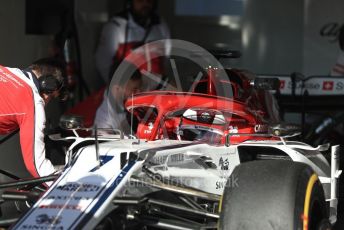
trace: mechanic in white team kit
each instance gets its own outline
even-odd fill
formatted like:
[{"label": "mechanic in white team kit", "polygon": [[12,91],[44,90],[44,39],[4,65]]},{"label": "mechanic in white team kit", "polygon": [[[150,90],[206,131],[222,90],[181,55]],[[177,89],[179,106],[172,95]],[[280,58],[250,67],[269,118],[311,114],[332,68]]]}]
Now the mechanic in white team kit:
[{"label": "mechanic in white team kit", "polygon": [[64,68],[63,63],[55,59],[43,58],[35,62],[26,69],[13,68],[0,66],[0,135],[9,134],[19,129],[20,131],[20,142],[23,159],[28,172],[34,177],[48,176],[56,171],[50,160],[46,159],[45,154],[44,134],[45,122],[45,113],[44,106],[52,99],[59,96],[65,95],[64,84]]},{"label": "mechanic in white team kit", "polygon": [[[125,101],[133,95],[140,92],[140,90],[142,83],[142,75],[139,69],[130,63],[128,63],[128,68],[125,74],[128,78],[122,78],[118,81],[114,81],[105,91],[103,100],[101,104],[97,109],[94,124],[99,128],[114,129],[118,129],[122,131],[125,136],[131,134],[135,129],[135,124],[131,124],[132,119],[129,113],[125,110],[124,105]],[[101,134],[110,134],[113,132],[111,130],[105,131],[99,130],[98,133]]]},{"label": "mechanic in white team kit", "polygon": [[[142,72],[146,71],[160,77],[163,71],[163,56],[167,57],[170,50],[170,44],[167,39],[164,43],[164,47],[147,47],[141,50],[137,48],[147,43],[158,40],[170,38],[170,34],[167,26],[156,13],[157,0],[134,0],[130,1],[127,1],[127,8],[122,12],[113,17],[109,22],[104,25],[96,52],[95,56],[96,60],[96,66],[103,80],[108,84],[109,84],[113,74],[122,60],[134,50],[136,49],[134,59],[138,58],[141,62],[144,58],[145,64],[141,65],[132,61]],[[162,56],[158,58],[150,58],[155,55]]]}]

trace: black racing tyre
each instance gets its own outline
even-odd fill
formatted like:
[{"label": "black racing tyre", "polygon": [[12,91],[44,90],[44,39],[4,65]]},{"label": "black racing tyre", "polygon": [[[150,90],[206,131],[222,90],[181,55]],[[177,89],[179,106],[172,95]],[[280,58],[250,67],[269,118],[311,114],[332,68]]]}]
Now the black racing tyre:
[{"label": "black racing tyre", "polygon": [[242,229],[248,230],[253,229],[276,230],[293,229],[312,230],[329,229],[324,227],[329,226],[328,215],[328,208],[325,201],[323,189],[319,181],[317,176],[310,167],[302,163],[287,161],[272,160],[270,161],[255,161],[242,164],[236,167],[227,182],[220,204],[220,212],[219,229],[234,230]]}]

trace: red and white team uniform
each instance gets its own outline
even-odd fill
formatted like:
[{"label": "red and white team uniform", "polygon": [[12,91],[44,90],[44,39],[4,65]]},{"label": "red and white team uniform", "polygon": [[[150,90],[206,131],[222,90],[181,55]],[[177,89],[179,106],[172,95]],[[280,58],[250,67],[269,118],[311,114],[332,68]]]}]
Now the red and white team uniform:
[{"label": "red and white team uniform", "polygon": [[[95,55],[97,68],[105,82],[109,82],[109,75],[111,67],[115,61],[121,61],[136,48],[144,44],[154,41],[171,38],[167,25],[158,17],[154,20],[151,21],[151,26],[148,28],[144,28],[135,22],[131,14],[127,14],[119,15],[112,18],[103,28],[101,35],[99,44]],[[151,47],[147,46],[139,52],[135,52],[136,57],[131,58],[134,59],[143,59],[145,64],[136,66],[141,70],[145,70],[151,73],[158,74],[162,73],[163,58],[150,58],[154,56],[168,56],[170,49],[170,44],[167,39],[164,43],[164,47]]]},{"label": "red and white team uniform", "polygon": [[[170,54],[171,46],[169,39],[170,35],[167,25],[158,16],[152,17],[148,29],[137,24],[130,13],[124,12],[112,18],[103,28],[101,35],[99,44],[95,55],[97,68],[103,80],[108,83],[111,77],[110,74],[112,66],[116,63],[119,64],[123,59],[134,64],[144,75],[153,74],[156,80],[146,77],[143,78],[143,84],[142,89],[146,90],[155,89],[160,83],[163,72],[163,65],[164,59]],[[126,116],[122,105],[115,106],[110,104],[108,100],[108,91],[105,90],[103,101],[97,110],[94,123],[99,127],[104,128],[108,128],[123,129],[122,123],[126,123]],[[156,40],[164,40],[162,42],[151,44]],[[127,76],[118,76],[122,78]]]},{"label": "red and white team uniform", "polygon": [[45,120],[44,101],[39,94],[38,87],[34,82],[38,80],[30,72],[26,72],[19,69],[0,66],[0,134],[8,134],[20,128],[20,144],[25,165],[30,174],[35,177],[46,176],[56,171],[49,160],[45,158],[45,152],[44,135],[43,131],[45,127]]}]

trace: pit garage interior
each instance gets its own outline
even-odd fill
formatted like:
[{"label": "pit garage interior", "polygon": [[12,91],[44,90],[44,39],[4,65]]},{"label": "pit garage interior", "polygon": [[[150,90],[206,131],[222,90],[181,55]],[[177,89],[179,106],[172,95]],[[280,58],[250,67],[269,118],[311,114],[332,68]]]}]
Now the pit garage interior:
[{"label": "pit garage interior", "polygon": [[[164,19],[169,29],[171,38],[190,42],[211,51],[238,51],[242,55],[238,58],[224,59],[220,61],[223,67],[245,69],[259,76],[279,77],[281,84],[279,90],[274,91],[283,121],[300,125],[302,132],[302,140],[313,146],[329,141],[333,144],[344,144],[344,76],[331,74],[342,51],[340,47],[340,30],[344,28],[344,1],[340,0],[327,1],[323,0],[259,0],[157,0],[156,12]],[[59,120],[61,115],[104,87],[105,83],[96,68],[95,54],[103,25],[118,12],[124,9],[128,3],[123,0],[0,0],[0,25],[2,29],[0,41],[0,65],[24,69],[34,60],[52,55],[55,41],[62,38],[64,50],[60,51],[73,65],[73,79],[77,82],[71,93],[71,98],[62,104],[57,99],[46,105],[46,133],[51,134],[59,130]],[[22,178],[30,178],[22,159],[18,133],[8,136],[3,134],[0,149],[0,169],[8,171]],[[182,83],[182,88],[188,90],[196,74],[195,67],[180,59],[177,63],[178,73]],[[344,197],[343,178],[339,187],[338,223],[332,229],[344,229],[344,205],[341,201]],[[49,156],[58,162],[61,157],[50,140],[46,140],[46,146],[50,151]],[[320,130],[330,122],[336,122],[324,136],[319,137]],[[1,175],[0,182],[10,181],[8,177]],[[342,152],[340,169],[344,164],[344,152]],[[60,156],[54,158],[54,153]],[[170,76],[174,75],[171,69]]]}]

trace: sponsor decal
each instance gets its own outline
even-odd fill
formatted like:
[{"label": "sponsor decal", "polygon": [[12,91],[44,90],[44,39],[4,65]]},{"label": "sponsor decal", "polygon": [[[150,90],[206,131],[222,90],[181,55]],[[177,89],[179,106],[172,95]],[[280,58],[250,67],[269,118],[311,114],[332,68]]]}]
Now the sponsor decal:
[{"label": "sponsor decal", "polygon": [[50,216],[46,214],[41,214],[37,216],[36,216],[35,220],[36,224],[26,224],[22,226],[22,229],[30,229],[47,230],[45,229],[54,230],[63,230],[64,228],[64,227],[60,225],[62,217],[60,216]]},{"label": "sponsor decal", "polygon": [[41,205],[37,208],[42,209],[59,209],[74,210],[81,211],[82,209],[82,207],[78,205],[74,205],[58,204],[51,204],[47,205]]},{"label": "sponsor decal", "polygon": [[0,75],[0,82],[5,82],[6,84],[7,80],[8,79],[6,79]]},{"label": "sponsor decal", "polygon": [[216,187],[217,191],[219,189],[224,189],[226,184],[226,181],[216,181]]},{"label": "sponsor decal", "polygon": [[229,129],[229,133],[238,133],[238,127],[236,126],[229,126],[228,129]]},{"label": "sponsor decal", "polygon": [[61,191],[76,192],[96,192],[100,190],[100,186],[92,184],[86,184],[72,183],[68,183],[64,185],[58,185],[56,189]]},{"label": "sponsor decal", "polygon": [[21,82],[16,79],[15,75],[10,72],[9,71],[9,70],[6,71],[5,69],[1,68],[0,69],[0,75],[2,75],[2,79],[6,78],[5,79],[7,80],[2,80],[3,82],[7,82],[8,80],[12,81],[13,85],[17,88],[18,88],[18,86],[22,87],[24,86]]},{"label": "sponsor decal", "polygon": [[58,216],[49,216],[46,214],[40,214],[42,215],[38,215],[35,220],[38,225],[46,224],[49,225],[56,224],[56,225],[60,223],[61,223],[61,221],[62,217],[60,216],[56,217]]},{"label": "sponsor decal", "polygon": [[226,186],[233,187],[239,187],[239,182],[237,177],[229,177],[228,179],[220,180],[215,182],[215,189],[218,190],[223,190]]},{"label": "sponsor decal", "polygon": [[334,82],[332,81],[324,81],[323,84],[323,88],[322,89],[326,91],[332,91],[334,88]]},{"label": "sponsor decal", "polygon": [[144,134],[150,134],[151,133],[154,126],[155,125],[151,122],[148,123],[148,128],[144,130]]},{"label": "sponsor decal", "polygon": [[[318,82],[305,82],[304,85],[300,82],[297,82],[295,86],[295,89],[298,89],[305,88],[303,89],[314,90],[322,88],[320,87],[320,83]],[[292,89],[292,82],[290,82],[292,81],[288,82],[288,89]]]},{"label": "sponsor decal", "polygon": [[157,156],[152,159],[152,163],[157,164],[157,165],[164,164],[168,156],[169,155],[165,155],[163,156]]},{"label": "sponsor decal", "polygon": [[168,162],[166,163],[176,163],[181,162],[185,160],[185,158],[184,154],[180,153],[176,153],[178,154],[175,154],[159,156],[154,157],[152,160],[153,163],[158,165],[165,164],[168,157]]},{"label": "sponsor decal", "polygon": [[168,162],[175,163],[184,161],[184,154],[180,153],[176,154],[170,155],[169,160]]},{"label": "sponsor decal", "polygon": [[67,200],[72,201],[89,200],[93,198],[90,197],[82,196],[70,196],[64,195],[66,196],[62,195],[50,195],[47,197],[43,199],[50,200],[65,200],[63,201]]},{"label": "sponsor decal", "polygon": [[229,170],[229,162],[228,158],[225,159],[224,160],[221,156],[219,160],[219,165],[221,170]]},{"label": "sponsor decal", "polygon": [[[333,78],[329,79],[329,78],[324,76],[324,77],[318,76],[320,77],[317,77],[311,78],[304,82],[298,81],[296,82],[295,87],[295,95],[301,96],[307,89],[308,94],[311,95],[343,95],[344,93],[344,79],[343,77]],[[292,82],[290,78],[288,77],[281,76],[277,78],[279,78],[282,86],[284,83],[284,86],[280,88],[280,93],[283,95],[291,95],[292,91]]]},{"label": "sponsor decal", "polygon": [[335,88],[337,91],[341,91],[344,90],[344,82],[336,82],[335,87]]},{"label": "sponsor decal", "polygon": [[259,124],[254,126],[254,130],[256,133],[267,132],[268,128],[267,125]]},{"label": "sponsor decal", "polygon": [[53,226],[49,225],[45,226],[37,225],[30,225],[24,224],[26,225],[21,226],[21,229],[30,230],[64,230],[64,227],[62,226]]}]

